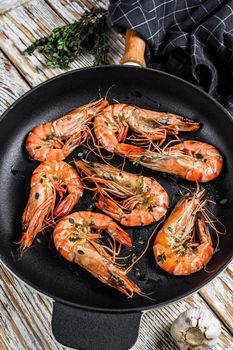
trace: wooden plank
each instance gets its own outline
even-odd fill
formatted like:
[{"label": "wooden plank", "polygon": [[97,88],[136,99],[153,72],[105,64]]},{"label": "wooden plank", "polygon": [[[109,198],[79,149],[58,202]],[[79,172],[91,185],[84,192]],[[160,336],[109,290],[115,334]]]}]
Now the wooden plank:
[{"label": "wooden plank", "polygon": [[23,4],[27,1],[30,1],[28,0],[0,0],[0,14],[2,14],[8,11],[13,8],[14,8]]},{"label": "wooden plank", "polygon": [[6,108],[7,108],[19,97],[29,89],[29,87],[26,83],[20,76],[17,71],[6,58],[0,50],[0,116]]},{"label": "wooden plank", "polygon": [[214,311],[222,320],[229,330],[233,333],[233,263],[231,263],[227,269],[217,278],[212,282],[205,287],[201,289],[200,294],[206,301],[211,307]]},{"label": "wooden plank", "polygon": [[[39,37],[47,35],[56,27],[64,25],[64,21],[42,0],[33,0],[0,16],[0,46],[7,56],[22,74],[29,83],[34,86],[45,80],[63,72],[61,69],[51,69],[45,66],[45,56],[37,52],[31,56],[24,54],[25,49]],[[72,63],[69,70],[81,67],[90,66],[92,63],[91,55],[81,55],[79,61]]]},{"label": "wooden plank", "polygon": [[1,310],[1,320],[0,318],[2,332],[1,333],[2,341],[5,345],[7,349],[20,349],[24,350],[27,349],[46,350],[53,349],[60,350],[64,348],[56,344],[52,335],[50,321],[51,323],[52,304],[50,300],[34,292],[13,276],[5,267],[1,266],[0,271],[2,278],[2,287],[0,291],[0,297],[2,305]]}]

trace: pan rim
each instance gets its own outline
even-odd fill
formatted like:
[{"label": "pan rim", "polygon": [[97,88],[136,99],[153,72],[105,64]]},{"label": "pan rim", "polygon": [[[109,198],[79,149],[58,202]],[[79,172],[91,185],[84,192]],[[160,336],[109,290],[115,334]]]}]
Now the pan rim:
[{"label": "pan rim", "polygon": [[[171,298],[167,301],[161,302],[157,304],[153,304],[146,306],[120,309],[110,308],[106,308],[84,305],[68,301],[60,297],[56,297],[52,294],[44,289],[39,287],[33,283],[16,270],[12,268],[6,259],[0,253],[0,259],[7,268],[18,278],[24,282],[27,286],[31,287],[36,291],[51,298],[56,301],[73,307],[91,311],[114,313],[133,313],[160,307],[167,305],[182,299],[185,297],[194,293],[210,282],[221,273],[232,260],[233,256],[221,266],[217,273],[211,276],[201,283],[195,288],[193,288],[189,291],[182,294],[178,297]],[[58,79],[61,79],[66,76],[79,73],[81,71],[89,71],[107,69],[116,69],[147,70],[161,76],[166,76],[172,79],[188,86],[204,96],[217,106],[228,118],[233,123],[233,119],[229,112],[218,102],[214,98],[198,87],[178,77],[172,75],[168,73],[159,71],[151,68],[144,68],[127,65],[123,66],[113,65],[102,65],[100,66],[96,66],[88,67],[72,70],[68,72],[65,72],[43,82],[29,90],[20,97],[2,114],[0,122],[0,128],[8,113],[15,108],[15,106],[30,95],[47,84]]]},{"label": "pan rim", "polygon": [[45,85],[49,84],[49,83],[62,78],[69,75],[75,74],[81,71],[85,71],[103,69],[128,69],[137,70],[150,71],[154,73],[169,77],[175,80],[187,85],[191,88],[204,95],[209,99],[223,111],[227,116],[232,123],[233,121],[233,116],[228,112],[226,108],[222,105],[210,95],[199,87],[181,78],[166,72],[160,71],[156,69],[144,67],[140,67],[128,65],[117,65],[111,64],[113,65],[104,65],[94,66],[79,68],[66,72],[59,74],[54,77],[50,78],[31,88],[22,95],[6,109],[3,113],[0,118],[0,127],[3,120],[9,112],[11,110],[19,103],[25,98],[29,95],[33,93],[38,89],[42,88]]}]

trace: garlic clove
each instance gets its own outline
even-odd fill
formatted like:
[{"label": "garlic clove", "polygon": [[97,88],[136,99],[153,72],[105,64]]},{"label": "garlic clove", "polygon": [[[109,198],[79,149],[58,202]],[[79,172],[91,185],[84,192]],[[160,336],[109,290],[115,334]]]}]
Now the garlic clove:
[{"label": "garlic clove", "polygon": [[215,318],[211,312],[205,309],[201,308],[189,308],[178,317],[173,323],[171,329],[171,334],[173,338],[176,342],[180,349],[185,350],[193,349],[198,350],[212,349],[217,343],[218,337],[221,332],[221,326],[219,321]]}]

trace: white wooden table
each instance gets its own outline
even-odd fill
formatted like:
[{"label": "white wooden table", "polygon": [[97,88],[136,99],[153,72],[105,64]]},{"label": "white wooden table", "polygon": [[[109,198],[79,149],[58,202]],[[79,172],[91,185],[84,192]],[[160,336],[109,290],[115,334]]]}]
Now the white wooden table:
[{"label": "white wooden table", "polygon": [[[100,0],[0,0],[0,114],[20,96],[34,86],[62,72],[60,69],[50,69],[45,66],[43,56],[38,53],[30,57],[26,57],[23,52],[33,41],[41,36],[49,34],[53,28],[75,20],[87,9],[98,3],[100,6],[107,7],[108,1]],[[57,344],[52,335],[50,323],[51,319],[52,303],[50,299],[31,290],[8,271],[4,266],[0,265],[1,276],[0,297],[0,350],[38,350],[43,349],[60,350],[65,348]],[[145,313],[141,321],[139,337],[137,342],[133,348],[135,350],[168,350],[177,349],[170,336],[169,329],[172,322],[181,312],[192,306],[201,305],[212,310],[222,323],[222,332],[218,344],[214,349],[233,349],[233,340],[232,336],[233,328],[233,263],[219,277],[198,292],[172,305],[151,311]],[[112,32],[110,42],[110,62],[117,63],[123,52],[123,41],[120,35]],[[71,65],[70,69],[82,67],[91,65],[92,60],[90,56],[86,55]]]}]

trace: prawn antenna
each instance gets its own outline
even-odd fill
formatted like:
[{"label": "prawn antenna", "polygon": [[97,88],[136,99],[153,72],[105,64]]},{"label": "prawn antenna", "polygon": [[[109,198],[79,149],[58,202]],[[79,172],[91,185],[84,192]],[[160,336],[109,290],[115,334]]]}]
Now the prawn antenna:
[{"label": "prawn antenna", "polygon": [[108,95],[109,93],[112,88],[116,86],[116,84],[112,84],[107,90],[105,96],[106,101],[108,97]]},{"label": "prawn antenna", "polygon": [[165,218],[164,216],[163,220],[160,221],[153,230],[147,241],[147,243],[145,249],[143,251],[131,264],[124,272],[126,274],[128,274],[132,269],[135,264],[144,256],[148,249],[150,244],[150,242],[152,239],[159,226],[164,222]]}]

